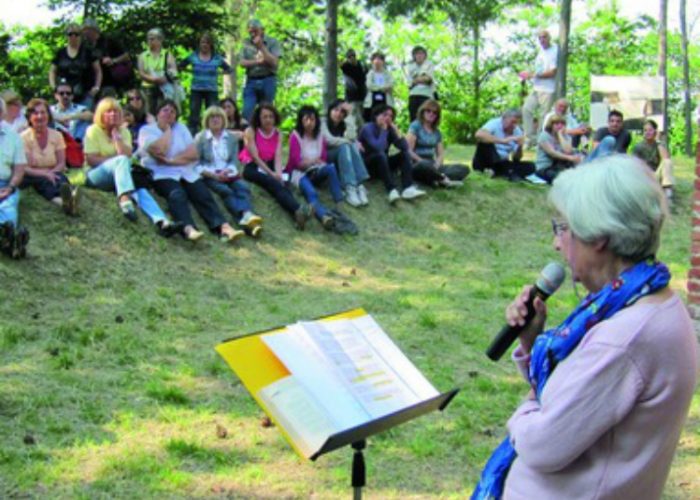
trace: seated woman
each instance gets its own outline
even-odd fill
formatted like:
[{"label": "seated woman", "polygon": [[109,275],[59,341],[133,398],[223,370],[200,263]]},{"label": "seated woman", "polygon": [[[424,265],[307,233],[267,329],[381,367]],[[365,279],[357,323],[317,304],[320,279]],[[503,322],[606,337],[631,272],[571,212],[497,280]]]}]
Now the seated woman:
[{"label": "seated woman", "polygon": [[98,103],[94,116],[94,123],[87,129],[84,144],[84,151],[89,170],[86,174],[86,186],[110,192],[116,190],[119,207],[124,216],[128,219],[135,222],[137,218],[133,202],[135,199],[141,209],[157,227],[160,234],[167,237],[172,235],[172,225],[146,188],[135,188],[131,173],[132,137],[123,119],[121,105],[113,98],[107,96]]},{"label": "seated woman", "polygon": [[437,101],[428,98],[421,104],[416,113],[417,119],[412,122],[406,135],[413,166],[413,176],[417,181],[430,186],[455,187],[460,186],[469,173],[469,168],[463,165],[455,164],[444,165],[444,158],[445,150],[439,126],[441,115],[441,107]]},{"label": "seated woman", "polygon": [[203,130],[194,139],[198,154],[200,171],[208,188],[219,196],[228,210],[237,220],[246,233],[253,237],[259,237],[262,230],[262,218],[252,212],[252,196],[249,188],[240,175],[238,167],[238,141],[231,133],[226,130],[227,122],[226,114],[222,108],[213,105],[205,111],[203,122]]},{"label": "seated woman", "polygon": [[637,159],[616,154],[561,173],[554,182],[548,198],[561,216],[553,221],[554,247],[568,263],[574,281],[582,284],[589,293],[560,325],[544,332],[547,309],[540,297],[533,300],[534,317],[526,322],[530,285],[506,309],[507,324],[523,327],[513,358],[527,382],[528,396],[507,422],[508,435],[489,460],[472,498],[660,498],[698,379],[698,341],[683,301],[669,286],[671,276],[667,266],[655,259],[666,211],[662,191],[646,167]]},{"label": "seated woman", "polygon": [[673,198],[674,187],[673,167],[669,151],[665,145],[657,140],[658,134],[658,124],[653,120],[649,119],[644,122],[643,129],[643,141],[637,144],[634,148],[632,154],[641,159],[656,173],[657,178],[660,182],[668,201],[671,202]]},{"label": "seated woman", "polygon": [[551,115],[546,122],[543,131],[538,135],[535,165],[536,169],[536,175],[547,182],[551,184],[554,179],[563,171],[574,166],[582,161],[582,156],[571,154],[572,152],[570,144],[562,135],[567,123],[564,118],[558,115]]},{"label": "seated woman", "polygon": [[144,91],[139,88],[132,88],[127,91],[126,96],[126,104],[132,108],[138,123],[146,123],[150,124],[155,122],[155,117],[150,112],[147,100]]},{"label": "seated woman", "polygon": [[320,121],[318,110],[312,106],[305,105],[300,108],[297,114],[295,129],[290,136],[288,161],[285,171],[290,177],[292,184],[297,185],[307,201],[313,208],[316,216],[326,230],[332,230],[336,221],[330,211],[321,204],[315,188],[328,181],[329,187],[333,201],[337,204],[342,201],[343,197],[335,166],[327,163],[326,144],[324,139],[320,132]]},{"label": "seated woman", "polygon": [[5,113],[5,105],[4,100],[0,98],[0,251],[12,258],[18,259],[26,257],[26,249],[29,239],[29,232],[25,227],[18,225],[20,196],[19,187],[23,178],[26,159],[22,141],[17,133],[2,121]]},{"label": "seated woman", "polygon": [[8,124],[11,129],[20,134],[28,127],[28,122],[26,118],[26,113],[24,109],[21,96],[12,90],[5,90],[0,96],[5,102],[6,109],[3,121]]},{"label": "seated woman", "polygon": [[322,120],[321,132],[327,145],[328,162],[335,164],[340,175],[341,184],[345,192],[345,199],[349,205],[356,207],[368,204],[367,190],[363,184],[369,177],[359,149],[359,144],[357,140],[357,128],[353,111],[353,105],[341,100],[337,100],[329,105],[326,119]]},{"label": "seated woman", "polygon": [[224,218],[206,185],[195,168],[198,158],[197,149],[187,127],[177,122],[178,108],[174,101],[166,99],[157,107],[156,123],[143,127],[138,135],[139,151],[143,158],[143,165],[153,172],[153,185],[158,194],[167,200],[170,212],[176,221],[183,224],[183,236],[190,241],[198,241],[204,235],[196,227],[189,208],[188,201],[192,203],[211,231],[219,235],[223,241],[232,242],[244,235],[243,231],[234,229]]},{"label": "seated woman", "polygon": [[30,127],[21,134],[27,161],[24,177],[21,188],[31,186],[44,198],[63,208],[64,212],[68,215],[78,215],[78,186],[72,186],[64,174],[66,170],[65,155],[65,143],[61,133],[48,127],[52,119],[48,103],[44,99],[34,98],[27,103],[26,116]]},{"label": "seated woman", "polygon": [[[407,144],[393,122],[394,112],[393,108],[387,105],[378,105],[372,111],[372,121],[364,125],[361,130],[359,138],[363,148],[363,159],[371,175],[381,179],[388,194],[389,203],[393,204],[401,198],[409,200],[426,195],[424,191],[416,188],[413,183],[411,162]],[[396,186],[392,172],[392,165],[400,171],[402,191],[400,195]],[[400,151],[390,158],[388,152],[392,144]]]},{"label": "seated woman", "polygon": [[242,118],[237,106],[235,100],[229,97],[226,97],[220,101],[220,106],[225,112],[227,120],[227,130],[239,141],[239,151],[242,151],[244,147],[244,134],[245,130],[248,126],[248,122]]},{"label": "seated woman", "polygon": [[280,117],[275,107],[271,104],[263,103],[256,107],[253,113],[250,126],[246,129],[244,137],[245,147],[238,157],[244,165],[244,178],[266,190],[288,214],[294,218],[297,229],[303,230],[307,221],[311,217],[313,210],[310,206],[301,204],[297,201],[292,193],[285,185],[283,178],[282,155],[282,142],[281,133],[277,127],[280,121]]}]

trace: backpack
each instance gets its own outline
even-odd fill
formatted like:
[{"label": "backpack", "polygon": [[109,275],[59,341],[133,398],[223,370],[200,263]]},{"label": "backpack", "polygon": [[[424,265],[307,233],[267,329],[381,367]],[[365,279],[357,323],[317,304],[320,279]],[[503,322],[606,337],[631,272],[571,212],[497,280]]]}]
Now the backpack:
[{"label": "backpack", "polygon": [[81,146],[69,132],[59,129],[59,131],[62,135],[66,146],[65,153],[65,160],[68,168],[82,168],[84,164],[85,160],[84,154]]}]

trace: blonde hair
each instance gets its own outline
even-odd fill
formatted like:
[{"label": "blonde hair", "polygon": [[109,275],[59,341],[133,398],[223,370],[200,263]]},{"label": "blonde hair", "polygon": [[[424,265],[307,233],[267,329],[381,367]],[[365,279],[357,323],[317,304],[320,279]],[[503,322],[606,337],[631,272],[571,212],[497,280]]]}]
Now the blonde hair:
[{"label": "blonde hair", "polygon": [[93,119],[93,123],[99,127],[104,129],[105,127],[103,123],[103,114],[111,110],[117,110],[121,118],[123,118],[123,111],[121,106],[115,98],[111,97],[105,97],[99,101],[95,111]]},{"label": "blonde hair", "polygon": [[545,124],[544,130],[551,134],[553,127],[554,123],[561,123],[565,124],[566,122],[565,120],[561,115],[553,114],[547,120]]},{"label": "blonde hair", "polygon": [[223,108],[214,105],[207,108],[203,116],[202,123],[203,129],[208,129],[208,124],[210,119],[215,116],[221,116],[223,120],[223,129],[228,129],[228,119],[225,112]]}]

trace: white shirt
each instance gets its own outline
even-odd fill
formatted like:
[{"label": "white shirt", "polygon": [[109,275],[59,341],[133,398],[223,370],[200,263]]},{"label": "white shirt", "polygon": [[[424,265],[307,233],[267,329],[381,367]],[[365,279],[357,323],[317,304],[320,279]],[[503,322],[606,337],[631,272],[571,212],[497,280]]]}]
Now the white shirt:
[{"label": "white shirt", "polygon": [[[161,164],[146,152],[148,146],[162,136],[163,132],[156,123],[141,127],[138,140],[139,146],[139,151],[143,156],[143,165],[152,171],[154,180],[169,179],[178,180],[184,180],[191,183],[197,181],[200,177],[199,173],[195,170],[196,162],[189,165],[179,166],[175,167]],[[172,137],[169,149],[166,155],[167,158],[173,158],[186,150],[193,142],[192,137],[187,127],[179,123],[175,123],[172,127]]]},{"label": "white shirt", "polygon": [[[535,73],[538,74],[557,68],[558,48],[556,45],[551,45],[546,49],[541,48],[535,60]],[[556,78],[543,78],[533,77],[533,90],[537,92],[551,93],[555,93],[556,82]]]}]

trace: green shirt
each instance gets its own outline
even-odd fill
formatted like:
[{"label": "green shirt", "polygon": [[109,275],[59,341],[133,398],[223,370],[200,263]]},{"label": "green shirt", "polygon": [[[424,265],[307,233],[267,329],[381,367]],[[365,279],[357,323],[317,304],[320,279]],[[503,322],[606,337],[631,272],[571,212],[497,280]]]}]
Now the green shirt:
[{"label": "green shirt", "polygon": [[[276,67],[272,67],[265,63],[253,65],[246,68],[246,75],[250,78],[262,78],[275,75],[277,71]],[[252,61],[257,59],[258,49],[249,38],[244,40],[240,55],[240,60]],[[269,52],[278,59],[281,55],[281,50],[279,42],[275,39],[267,36],[263,36],[263,43]]]},{"label": "green shirt", "polygon": [[12,176],[14,165],[22,165],[27,163],[26,157],[22,141],[19,135],[4,123],[0,123],[0,181],[9,181]]}]

